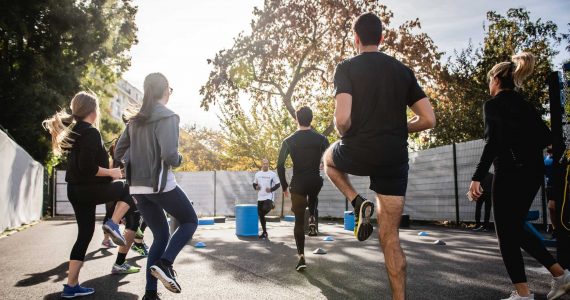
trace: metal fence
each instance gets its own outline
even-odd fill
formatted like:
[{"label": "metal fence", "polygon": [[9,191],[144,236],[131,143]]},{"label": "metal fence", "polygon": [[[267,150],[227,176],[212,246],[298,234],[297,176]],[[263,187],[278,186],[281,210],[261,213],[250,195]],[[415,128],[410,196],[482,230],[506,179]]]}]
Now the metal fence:
[{"label": "metal fence", "polygon": [[[410,153],[410,169],[405,211],[413,220],[440,221],[444,220],[466,222],[474,221],[475,203],[468,201],[466,195],[473,172],[481,154],[484,143],[481,139],[468,142],[451,145]],[[225,215],[233,217],[235,204],[255,204],[257,198],[252,186],[254,171],[204,171],[202,172],[176,172],[175,176],[179,185],[194,203],[195,210],[201,216]],[[342,218],[348,204],[343,196],[326,178],[319,196],[319,216]],[[65,171],[57,171],[56,203],[56,214],[74,214],[67,200],[64,178]],[[283,201],[282,191],[277,190],[275,200],[275,208],[269,215],[285,215],[292,214],[290,200]],[[374,192],[368,189],[369,181],[367,177],[350,176],[354,186],[365,198],[374,199]],[[531,209],[536,209],[543,213],[541,193],[538,193]],[[287,178],[291,177],[291,170],[287,170]],[[97,212],[104,212],[102,205]]]}]

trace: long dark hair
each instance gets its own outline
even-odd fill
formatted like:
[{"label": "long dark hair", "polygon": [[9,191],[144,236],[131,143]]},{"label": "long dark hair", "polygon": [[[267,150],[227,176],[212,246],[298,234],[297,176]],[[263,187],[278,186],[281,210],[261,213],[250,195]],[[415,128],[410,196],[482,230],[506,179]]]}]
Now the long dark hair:
[{"label": "long dark hair", "polygon": [[161,98],[163,97],[169,86],[167,78],[163,74],[156,72],[158,73],[152,73],[146,76],[144,82],[144,94],[142,102],[142,105],[132,103],[126,113],[126,117],[130,123],[146,122],[150,116],[152,109]]}]

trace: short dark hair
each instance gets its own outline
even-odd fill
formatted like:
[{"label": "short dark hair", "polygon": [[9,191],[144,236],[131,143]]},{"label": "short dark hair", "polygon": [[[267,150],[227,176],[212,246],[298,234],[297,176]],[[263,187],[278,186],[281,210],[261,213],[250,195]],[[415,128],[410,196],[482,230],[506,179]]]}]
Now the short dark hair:
[{"label": "short dark hair", "polygon": [[311,109],[307,106],[303,106],[296,111],[296,118],[299,124],[299,125],[307,127],[310,126],[313,118],[313,114]]},{"label": "short dark hair", "polygon": [[370,12],[361,14],[353,23],[353,28],[354,32],[358,35],[363,46],[374,45],[379,45],[381,40],[382,34],[382,24],[380,18],[373,13]]}]

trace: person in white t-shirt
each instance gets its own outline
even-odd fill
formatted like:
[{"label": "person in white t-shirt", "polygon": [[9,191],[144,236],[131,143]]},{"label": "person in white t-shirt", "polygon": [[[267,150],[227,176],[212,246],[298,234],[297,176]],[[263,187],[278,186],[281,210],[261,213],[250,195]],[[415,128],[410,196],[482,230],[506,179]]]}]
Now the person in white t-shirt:
[{"label": "person in white t-shirt", "polygon": [[259,238],[265,240],[268,236],[266,228],[266,221],[265,216],[275,207],[274,202],[274,193],[280,186],[280,182],[278,176],[273,172],[269,170],[269,161],[266,159],[262,159],[262,170],[256,173],[253,182],[253,188],[258,191],[258,212],[259,218],[263,231]]}]

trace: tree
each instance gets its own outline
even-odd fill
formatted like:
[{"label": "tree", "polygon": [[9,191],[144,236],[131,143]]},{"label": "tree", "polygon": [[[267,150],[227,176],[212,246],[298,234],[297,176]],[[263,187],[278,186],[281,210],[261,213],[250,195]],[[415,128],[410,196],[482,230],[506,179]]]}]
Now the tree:
[{"label": "tree", "polygon": [[[393,13],[384,6],[375,1],[325,1],[296,0],[278,1],[266,0],[263,9],[254,8],[250,33],[240,33],[235,39],[232,47],[218,52],[213,59],[207,62],[213,66],[208,81],[201,89],[202,107],[207,110],[212,105],[219,105],[222,112],[220,118],[230,145],[229,155],[241,158],[248,151],[257,151],[256,158],[275,155],[281,139],[292,132],[295,108],[305,104],[311,106],[315,112],[314,128],[328,136],[333,133],[332,112],[334,108],[333,89],[333,75],[336,65],[342,60],[354,54],[351,24],[354,19],[363,12],[371,11],[379,15],[385,25],[384,40],[380,50],[396,57],[414,69],[420,81],[426,88],[435,84],[441,67],[439,61],[441,56],[433,42],[425,33],[416,33],[421,27],[418,19],[406,22],[396,28],[390,27]],[[247,157],[249,167],[254,169],[253,157]],[[244,106],[240,99],[249,99],[249,105]],[[253,130],[257,132],[256,136],[243,135]]]},{"label": "tree", "polygon": [[510,61],[511,55],[524,51],[528,51],[534,54],[537,59],[534,73],[526,80],[521,91],[527,100],[531,102],[541,114],[547,113],[548,93],[546,86],[546,78],[552,67],[552,60],[557,53],[555,46],[562,40],[557,32],[557,25],[550,21],[531,20],[529,11],[521,8],[514,8],[508,10],[505,16],[493,11],[487,12],[487,23],[484,27],[485,33],[484,43],[475,49],[471,44],[465,49],[455,53],[454,57],[448,61],[443,73],[441,84],[438,89],[439,96],[435,102],[435,108],[438,124],[432,131],[431,145],[435,146],[483,138],[483,129],[482,106],[485,100],[489,99],[487,73],[497,62]]},{"label": "tree", "polygon": [[183,157],[183,162],[181,166],[177,168],[177,171],[199,171],[220,170],[227,169],[227,161],[223,153],[223,149],[225,145],[223,138],[219,132],[213,130],[192,125],[193,126],[184,126],[180,132],[179,145],[179,150]]},{"label": "tree", "polygon": [[49,0],[45,1],[0,1],[0,8],[0,96],[0,122],[20,144],[37,160],[45,161],[48,156],[50,140],[48,135],[41,127],[41,121],[62,107],[67,107],[72,96],[81,89],[90,89],[105,97],[103,92],[130,64],[129,48],[136,43],[136,27],[134,20],[136,9],[129,0],[104,0],[84,1],[62,0]]}]

